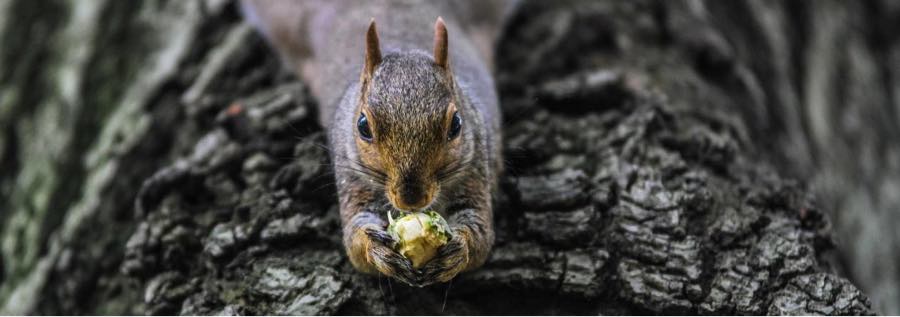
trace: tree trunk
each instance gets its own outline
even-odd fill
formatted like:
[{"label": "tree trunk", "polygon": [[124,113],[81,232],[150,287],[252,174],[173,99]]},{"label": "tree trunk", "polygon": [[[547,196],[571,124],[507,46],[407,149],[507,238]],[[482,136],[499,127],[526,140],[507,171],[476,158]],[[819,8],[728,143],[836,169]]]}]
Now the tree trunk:
[{"label": "tree trunk", "polygon": [[[497,47],[496,73],[504,119],[505,172],[494,204],[497,242],[486,265],[444,284],[419,289],[354,271],[343,252],[333,181],[322,129],[316,124],[316,108],[303,83],[287,73],[259,36],[241,20],[231,1],[9,1],[0,3],[0,209],[0,312],[12,314],[653,314],[872,314],[869,298],[841,275],[845,268],[880,301],[879,309],[895,311],[897,267],[881,266],[886,281],[868,279],[869,253],[895,262],[894,249],[866,240],[848,246],[864,249],[837,253],[830,217],[844,240],[873,234],[850,227],[857,217],[887,230],[874,214],[836,217],[867,190],[836,186],[820,189],[824,178],[854,175],[855,168],[877,167],[899,152],[888,149],[863,165],[827,153],[890,143],[900,111],[879,102],[893,98],[887,86],[871,97],[859,91],[868,85],[893,85],[892,71],[876,67],[893,59],[890,47],[873,46],[869,32],[854,45],[836,47],[833,22],[851,20],[873,29],[897,11],[877,12],[867,4],[819,2],[800,3],[631,1],[627,2],[524,1],[509,21]],[[830,129],[830,125],[847,117],[837,111],[890,114],[871,127]],[[832,194],[820,206],[803,184],[780,175],[809,179],[819,192]],[[858,72],[857,88],[832,89],[846,71]],[[896,184],[898,166],[890,165],[875,193]],[[852,138],[869,133],[882,137],[857,144]],[[838,109],[845,98],[861,106]],[[871,214],[890,205],[872,205]],[[865,184],[866,174],[850,181]]]}]

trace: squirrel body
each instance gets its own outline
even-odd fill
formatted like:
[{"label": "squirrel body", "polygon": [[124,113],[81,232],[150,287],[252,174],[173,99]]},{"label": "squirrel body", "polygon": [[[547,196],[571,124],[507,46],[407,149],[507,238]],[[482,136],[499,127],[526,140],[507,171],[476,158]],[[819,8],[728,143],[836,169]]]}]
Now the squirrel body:
[{"label": "squirrel body", "polygon": [[[323,1],[244,0],[241,5],[245,18],[263,34],[285,63],[307,82],[319,102],[319,121],[327,130],[338,192],[344,244],[351,263],[362,272],[386,274],[416,287],[447,281],[463,271],[478,267],[486,260],[494,240],[492,197],[501,168],[500,145],[501,135],[497,93],[489,67],[493,35],[497,33],[504,6],[499,1]],[[391,207],[407,211],[435,210],[447,219],[453,231],[453,239],[438,250],[438,255],[420,269],[413,269],[409,261],[391,248],[394,242],[386,232],[386,216]]]}]

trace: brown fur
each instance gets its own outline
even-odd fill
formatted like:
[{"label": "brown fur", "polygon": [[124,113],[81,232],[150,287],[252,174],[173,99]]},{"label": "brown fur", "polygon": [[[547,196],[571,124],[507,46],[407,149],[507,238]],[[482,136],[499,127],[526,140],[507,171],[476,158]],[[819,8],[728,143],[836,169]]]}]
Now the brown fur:
[{"label": "brown fur", "polygon": [[[328,130],[337,183],[345,246],[351,263],[362,272],[386,274],[414,286],[447,281],[463,271],[475,268],[484,263],[493,243],[491,196],[500,170],[500,135],[496,93],[484,54],[480,54],[463,26],[479,19],[479,25],[490,25],[480,1],[424,2],[377,0],[361,2],[331,1],[288,1],[244,0],[245,16],[268,36],[274,47],[311,85],[320,102],[321,122]],[[419,270],[413,269],[409,261],[389,247],[394,243],[384,230],[389,206],[402,210],[434,209],[446,217],[454,231],[452,240],[439,250],[436,257]],[[356,123],[361,114],[366,116],[372,135],[371,142],[360,138]],[[462,119],[461,134],[455,138],[447,137],[454,115],[457,111]],[[433,21],[434,31],[428,32],[429,19]]]}]

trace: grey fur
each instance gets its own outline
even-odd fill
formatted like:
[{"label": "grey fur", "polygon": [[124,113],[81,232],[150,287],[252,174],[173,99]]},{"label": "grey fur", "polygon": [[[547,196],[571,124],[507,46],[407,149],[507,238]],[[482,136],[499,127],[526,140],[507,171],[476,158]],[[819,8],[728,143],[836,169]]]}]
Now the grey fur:
[{"label": "grey fur", "polygon": [[[462,268],[472,269],[482,264],[493,243],[491,196],[501,167],[500,148],[500,115],[495,87],[487,62],[491,55],[484,39],[496,33],[503,6],[493,1],[482,2],[373,0],[361,2],[341,1],[309,1],[245,0],[242,9],[267,37],[289,66],[296,68],[320,102],[320,123],[328,129],[344,229],[344,242],[353,261],[354,232],[384,224],[370,215],[384,215],[386,205],[385,182],[433,183],[438,180],[439,191],[430,207],[447,216],[453,227],[468,232],[465,239],[457,234],[452,244],[458,247],[441,251],[441,255],[419,273],[409,272],[409,263],[378,246],[369,249],[367,258],[382,272],[412,284],[424,285],[451,277]],[[375,142],[385,147],[379,149],[380,157],[390,156],[397,165],[388,167],[400,175],[387,180],[382,169],[362,173],[356,168],[343,168],[354,164],[361,169],[369,169],[361,165],[356,122],[363,104],[367,104]],[[448,107],[454,103],[464,121],[459,143],[451,158],[440,158],[451,163],[435,171],[433,158],[447,148],[447,129]],[[363,68],[367,28],[372,20],[376,21],[382,58],[370,78]],[[432,55],[435,21],[441,15],[447,27],[450,70],[437,65]],[[442,178],[438,173],[452,169],[452,175]],[[371,80],[363,86],[362,79]]]}]

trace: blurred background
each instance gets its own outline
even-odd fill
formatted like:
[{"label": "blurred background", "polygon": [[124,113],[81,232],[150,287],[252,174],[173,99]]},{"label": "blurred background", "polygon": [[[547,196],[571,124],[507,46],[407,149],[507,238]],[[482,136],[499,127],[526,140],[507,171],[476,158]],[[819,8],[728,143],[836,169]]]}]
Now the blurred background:
[{"label": "blurred background", "polygon": [[[614,47],[620,53],[598,63],[609,66],[642,64],[634,60],[674,60],[679,66],[692,68],[700,85],[664,87],[670,98],[697,112],[723,113],[747,132],[746,138],[755,154],[786,176],[796,178],[816,193],[817,208],[829,215],[838,246],[837,269],[868,294],[877,313],[900,315],[900,191],[900,0],[830,1],[685,1],[562,1],[558,6],[572,6],[568,18],[561,16],[559,28],[566,28],[582,6],[604,14],[591,16],[595,29],[579,29],[579,36],[601,34],[596,43],[616,43],[584,49],[604,51]],[[152,128],[162,124],[201,130],[203,123],[182,124],[188,112],[210,111],[202,107],[184,109],[173,106],[187,99],[195,104],[220,102],[191,100],[190,92],[175,97],[159,93],[168,89],[187,90],[199,70],[182,67],[204,57],[211,46],[230,40],[223,31],[241,24],[232,1],[0,0],[0,308],[22,299],[28,290],[48,286],[66,288],[44,272],[66,264],[74,249],[97,253],[97,270],[118,270],[121,255],[103,258],[102,253],[118,254],[134,227],[134,196],[143,181],[186,146],[173,133]],[[693,98],[693,96],[722,96],[731,102],[719,103],[719,99]],[[553,54],[587,54],[583,51],[560,51]],[[666,30],[658,33],[641,32],[653,28]],[[160,142],[138,142],[147,138],[165,140]],[[77,249],[78,244],[92,244],[92,248]]]}]

